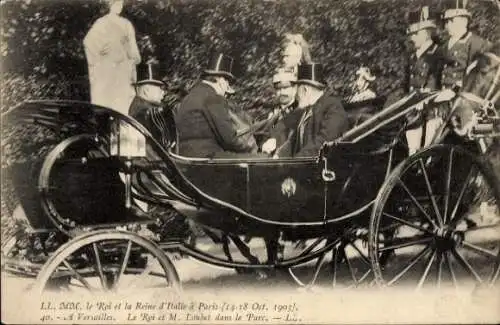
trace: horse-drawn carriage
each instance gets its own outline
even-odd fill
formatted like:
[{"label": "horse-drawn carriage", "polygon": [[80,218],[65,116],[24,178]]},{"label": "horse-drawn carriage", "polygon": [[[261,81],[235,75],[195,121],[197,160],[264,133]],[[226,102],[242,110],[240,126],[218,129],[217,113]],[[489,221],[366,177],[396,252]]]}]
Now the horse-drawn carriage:
[{"label": "horse-drawn carriage", "polygon": [[[178,289],[181,283],[173,262],[166,252],[178,251],[197,260],[225,268],[261,270],[279,269],[288,271],[300,285],[313,284],[331,251],[334,280],[337,268],[344,264],[354,283],[394,284],[415,281],[419,286],[472,280],[479,283],[496,283],[500,270],[500,184],[489,157],[489,150],[495,146],[499,120],[494,108],[483,104],[477,111],[475,122],[464,137],[444,129],[439,142],[408,157],[404,139],[407,117],[423,106],[450,105],[454,102],[438,92],[429,93],[413,92],[392,105],[365,118],[338,139],[324,144],[317,156],[308,158],[268,158],[222,159],[186,158],[175,153],[175,139],[161,144],[137,121],[106,108],[76,101],[26,101],[4,115],[4,125],[18,126],[29,122],[43,141],[40,152],[33,149],[33,139],[15,139],[20,146],[29,146],[39,157],[11,175],[25,213],[34,230],[24,243],[13,245],[5,257],[4,268],[9,271],[37,277],[36,290],[78,287],[112,290],[122,287],[124,278],[140,279],[151,278],[148,283]],[[162,211],[171,211],[192,221],[213,237],[221,245],[225,255],[221,257],[199,248],[195,243],[162,235],[172,217]],[[239,236],[262,237],[267,243],[305,241],[306,247],[292,255],[261,262]],[[144,137],[142,154],[132,155],[121,152],[117,127],[132,127]],[[297,275],[296,267],[316,261],[307,283]],[[349,256],[356,251],[365,270],[355,271]],[[229,248],[231,241],[247,259],[234,259]],[[152,237],[141,236],[145,228]],[[367,244],[367,250],[359,245],[360,241]]]}]

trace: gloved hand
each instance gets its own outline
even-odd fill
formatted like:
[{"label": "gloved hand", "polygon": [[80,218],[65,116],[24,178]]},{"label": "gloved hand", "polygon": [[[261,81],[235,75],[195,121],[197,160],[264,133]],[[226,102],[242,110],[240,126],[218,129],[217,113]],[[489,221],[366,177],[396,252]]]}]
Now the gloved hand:
[{"label": "gloved hand", "polygon": [[275,138],[269,138],[262,146],[262,152],[265,153],[269,154],[276,150],[277,143]]}]

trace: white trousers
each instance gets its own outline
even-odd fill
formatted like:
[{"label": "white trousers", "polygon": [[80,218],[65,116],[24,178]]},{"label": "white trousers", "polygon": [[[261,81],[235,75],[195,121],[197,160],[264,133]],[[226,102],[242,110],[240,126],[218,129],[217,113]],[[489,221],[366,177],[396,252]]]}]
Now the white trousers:
[{"label": "white trousers", "polygon": [[439,129],[443,122],[442,118],[435,118],[428,121],[424,126],[419,128],[406,131],[406,136],[408,144],[409,150],[409,155],[411,155],[421,148],[421,142],[423,127],[427,127],[426,128],[425,142],[424,147],[430,145],[438,129]]}]

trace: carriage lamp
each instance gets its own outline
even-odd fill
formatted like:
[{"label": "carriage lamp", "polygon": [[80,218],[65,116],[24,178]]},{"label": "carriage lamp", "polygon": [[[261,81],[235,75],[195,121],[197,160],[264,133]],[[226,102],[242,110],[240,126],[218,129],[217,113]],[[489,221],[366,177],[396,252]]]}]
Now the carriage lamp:
[{"label": "carriage lamp", "polygon": [[132,126],[125,121],[115,119],[110,116],[110,152],[111,156],[116,156],[124,160],[123,167],[123,171],[119,173],[125,186],[125,207],[129,210],[132,206],[132,182],[131,180],[133,171],[132,168],[132,159],[137,158],[146,157],[146,140],[145,136]]},{"label": "carriage lamp", "polygon": [[110,154],[113,156],[126,157],[130,158],[135,157],[146,157],[146,137],[131,125],[124,121],[115,120],[115,119],[111,117],[110,144]]}]

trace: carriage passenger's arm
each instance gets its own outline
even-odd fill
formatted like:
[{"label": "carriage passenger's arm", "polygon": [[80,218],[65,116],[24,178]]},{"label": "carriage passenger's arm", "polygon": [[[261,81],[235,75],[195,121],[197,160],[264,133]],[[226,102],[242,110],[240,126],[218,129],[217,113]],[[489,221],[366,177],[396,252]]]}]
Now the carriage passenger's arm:
[{"label": "carriage passenger's arm", "polygon": [[295,156],[308,157],[316,156],[319,152],[324,142],[334,140],[340,136],[348,129],[348,118],[342,104],[338,98],[330,97],[327,101],[323,103],[324,107],[318,107],[318,113],[321,109],[324,113],[322,117],[318,132],[316,132],[316,136],[303,147]]},{"label": "carriage passenger's arm", "polygon": [[242,141],[238,141],[237,131],[229,114],[229,107],[226,101],[221,97],[212,97],[207,100],[206,105],[205,117],[206,117],[209,124],[214,133],[221,142],[223,149],[238,152],[246,152],[252,150],[247,144]]}]

